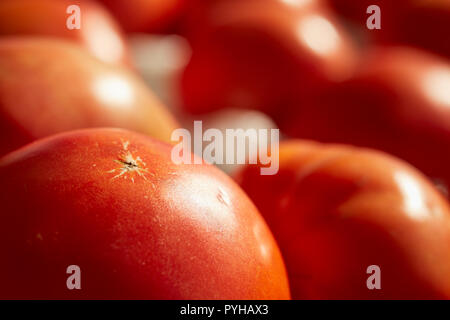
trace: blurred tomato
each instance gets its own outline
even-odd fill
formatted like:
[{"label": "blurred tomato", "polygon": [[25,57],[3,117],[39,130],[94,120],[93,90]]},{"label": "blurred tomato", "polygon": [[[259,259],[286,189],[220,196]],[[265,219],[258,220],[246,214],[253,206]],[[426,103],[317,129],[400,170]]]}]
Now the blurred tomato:
[{"label": "blurred tomato", "polygon": [[360,68],[360,73],[350,80],[335,86],[321,93],[315,103],[306,108],[298,108],[296,116],[292,115],[280,126],[292,136],[328,142],[345,143],[384,150],[409,162],[437,181],[450,186],[450,101],[450,63],[423,52],[406,48],[378,49],[371,53]]},{"label": "blurred tomato", "polygon": [[[255,207],[245,194],[230,178],[210,165],[175,165],[171,160],[171,147],[145,136],[117,129],[93,129],[67,133],[41,140],[8,155],[0,160],[0,181],[9,181],[0,185],[0,245],[3,259],[0,265],[0,298],[163,299],[289,299],[288,282],[280,252],[268,228]],[[66,267],[77,264],[81,270],[81,290],[67,290],[66,285]]]},{"label": "blurred tomato", "polygon": [[[387,0],[379,0],[375,1],[369,0],[328,0],[338,13],[351,22],[354,27],[367,38],[373,41],[379,41],[393,43],[402,43],[421,47],[432,51],[435,53],[450,57],[450,43],[449,39],[450,21],[450,1],[446,0],[403,0],[399,1]],[[371,14],[366,13],[367,8],[372,5],[379,5],[381,12],[381,30],[369,30],[366,26],[366,21]]]},{"label": "blurred tomato", "polygon": [[36,139],[60,132],[78,128],[106,126],[127,128],[150,135],[165,141],[170,141],[171,132],[179,126],[172,116],[146,86],[142,81],[125,68],[102,63],[71,42],[50,39],[28,38],[7,38],[0,41],[0,155],[8,152]]},{"label": "blurred tomato", "polygon": [[[87,48],[89,52],[101,60],[112,63],[118,63],[129,65],[128,49],[124,40],[121,32],[116,23],[110,15],[103,7],[92,1],[84,0],[2,0],[0,3],[0,35],[34,35],[60,37],[73,40]],[[81,28],[69,30],[66,23],[71,14],[67,12],[67,8],[72,5],[80,6]]]},{"label": "blurred tomato", "polygon": [[263,110],[276,118],[281,114],[288,112],[287,108],[293,99],[302,98],[302,102],[306,101],[311,93],[331,82],[341,80],[351,74],[357,56],[354,46],[326,8],[317,0],[304,1],[260,0],[231,0],[227,1],[212,1],[209,5],[199,6],[197,12],[192,14],[188,36],[192,44],[193,56],[186,69],[182,82],[182,94],[186,110],[196,113],[229,107]]},{"label": "blurred tomato", "polygon": [[[335,11],[345,18],[348,19],[358,25],[365,28],[367,19],[371,14],[367,12],[367,8],[373,5],[377,5],[380,9],[383,22],[391,22],[397,13],[403,9],[410,7],[413,2],[418,0],[403,0],[399,1],[385,0],[379,0],[375,1],[371,0],[326,0]],[[376,32],[383,32],[382,30],[387,28],[381,28],[383,29]]]},{"label": "blurred tomato", "polygon": [[[379,152],[336,145],[327,145],[297,141],[289,141],[280,146],[280,170],[276,176],[261,176],[259,168],[251,165],[241,172],[237,178],[241,185],[262,213],[280,246],[288,271],[293,299],[415,299],[450,298],[450,208],[445,200],[419,172],[405,163]],[[381,289],[368,290],[367,281],[373,272],[367,273],[367,268],[373,265],[380,267]]]},{"label": "blurred tomato", "polygon": [[186,0],[111,0],[99,0],[103,3],[110,9],[126,31],[131,32],[157,32],[164,31],[172,25],[176,20],[186,4]]},{"label": "blurred tomato", "polygon": [[414,2],[412,6],[403,12],[393,21],[394,27],[394,34],[393,41],[404,43],[421,47],[432,51],[437,54],[450,58],[450,38],[449,34],[450,26],[450,1],[446,0],[419,0]]}]

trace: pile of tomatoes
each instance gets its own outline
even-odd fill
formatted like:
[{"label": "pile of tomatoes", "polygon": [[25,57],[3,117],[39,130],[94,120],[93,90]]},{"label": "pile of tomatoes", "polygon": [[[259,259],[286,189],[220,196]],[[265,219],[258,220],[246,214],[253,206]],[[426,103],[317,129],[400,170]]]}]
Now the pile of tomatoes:
[{"label": "pile of tomatoes", "polygon": [[[1,0],[0,9],[0,298],[10,299],[450,299],[450,11],[449,0],[135,0]],[[211,164],[175,164],[171,158],[173,131],[193,120],[220,119],[228,111],[262,117],[280,129],[279,170],[275,175],[261,175],[259,164],[243,165],[228,175]],[[177,72],[170,103],[147,80],[129,40],[137,34],[168,39],[174,35],[189,44],[190,54]],[[77,267],[77,286],[70,286],[72,265]],[[80,19],[80,27],[69,28],[67,19]],[[368,28],[367,19],[378,19],[379,28]],[[234,126],[232,115],[225,126]]]}]

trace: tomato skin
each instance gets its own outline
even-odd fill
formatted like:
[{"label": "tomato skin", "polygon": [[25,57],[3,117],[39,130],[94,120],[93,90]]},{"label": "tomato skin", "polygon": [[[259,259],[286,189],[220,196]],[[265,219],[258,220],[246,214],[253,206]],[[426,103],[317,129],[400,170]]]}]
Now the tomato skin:
[{"label": "tomato skin", "polygon": [[[93,55],[103,61],[109,63],[131,66],[128,48],[120,28],[107,10],[94,1],[84,0],[2,0],[0,3],[0,35],[5,36],[42,36],[59,37],[71,40],[83,46]],[[69,30],[66,22],[70,15],[66,12],[68,7],[72,5],[79,5],[81,13],[81,28]]]},{"label": "tomato skin", "polygon": [[366,58],[359,71],[352,79],[324,90],[308,108],[298,108],[296,113],[279,125],[292,137],[317,140],[324,142],[342,143],[378,149],[390,153],[411,163],[432,178],[450,187],[450,171],[447,165],[450,161],[450,101],[448,93],[450,89],[450,64],[445,60],[421,51],[408,48],[395,47],[397,48],[380,48],[371,52]]},{"label": "tomato skin", "polygon": [[187,5],[186,0],[135,0],[131,1],[113,0],[101,0],[102,3],[109,8],[127,32],[163,32],[169,30],[179,17]]},{"label": "tomato skin", "polygon": [[[0,159],[0,180],[9,182],[1,184],[0,245],[3,255],[0,275],[2,284],[0,294],[1,298],[124,299],[289,299],[289,291],[284,267],[279,250],[268,228],[255,207],[245,194],[229,177],[210,165],[175,165],[171,160],[171,147],[145,136],[119,129],[88,129],[58,135],[38,141]],[[82,290],[71,290],[66,289],[66,267],[73,264],[81,267]],[[124,165],[121,160],[131,159],[135,159],[140,171],[128,171],[120,175]]]},{"label": "tomato skin", "polygon": [[419,47],[429,50],[436,54],[441,55],[450,59],[450,43],[448,33],[450,29],[450,2],[443,0],[434,0],[432,1],[417,1],[410,9],[403,12],[402,19],[397,19],[392,22],[395,24],[395,33],[391,42],[398,43],[398,42]]},{"label": "tomato skin", "polygon": [[[293,299],[417,299],[450,298],[450,210],[447,202],[424,176],[409,165],[386,154],[375,151],[340,145],[326,145],[298,140],[291,140],[280,145],[280,169],[277,175],[261,177],[258,166],[248,166],[235,177],[259,209],[273,232],[282,252],[288,271]],[[378,265],[381,270],[381,290],[369,290],[365,284],[369,276],[366,272],[367,266]]]},{"label": "tomato skin", "polygon": [[[357,50],[349,37],[336,22],[334,17],[320,1],[301,2],[296,6],[276,0],[257,0],[233,1],[214,1],[199,8],[196,15],[192,13],[188,37],[191,41],[193,53],[182,79],[182,91],[184,107],[188,112],[199,113],[230,107],[262,110],[275,118],[289,112],[288,106],[292,106],[292,100],[302,97],[302,102],[306,102],[311,93],[317,91],[323,86],[346,77],[352,72],[358,56]],[[319,31],[322,36],[319,42],[317,35]],[[202,28],[194,27],[199,24]]]},{"label": "tomato skin", "polygon": [[7,38],[0,41],[0,124],[0,154],[4,154],[36,139],[64,131],[82,128],[107,126],[127,128],[150,135],[162,140],[169,142],[172,131],[178,127],[177,122],[142,81],[125,68],[103,63],[94,58],[78,47],[67,41],[39,38]]},{"label": "tomato skin", "polygon": [[[380,0],[376,1],[364,0],[352,1],[354,0],[328,0],[331,6],[345,19],[352,23],[354,27],[368,40],[373,42],[382,43],[399,44],[417,46],[431,51],[436,54],[450,57],[450,44],[448,40],[448,31],[450,28],[450,3],[446,0],[404,0],[400,1]],[[374,4],[379,5],[381,12],[381,29],[377,30],[369,30],[366,26],[366,22],[370,15],[366,13],[367,8]]]}]

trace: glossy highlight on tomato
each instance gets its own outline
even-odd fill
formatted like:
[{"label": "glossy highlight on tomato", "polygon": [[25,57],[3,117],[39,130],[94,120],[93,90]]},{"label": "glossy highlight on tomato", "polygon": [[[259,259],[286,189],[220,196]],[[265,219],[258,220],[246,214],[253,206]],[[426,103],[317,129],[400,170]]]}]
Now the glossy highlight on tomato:
[{"label": "glossy highlight on tomato", "polygon": [[[241,189],[227,176],[210,165],[175,165],[171,160],[171,146],[145,136],[119,129],[90,129],[66,133],[35,142],[0,159],[0,180],[9,182],[0,186],[0,245],[2,254],[0,298],[67,299],[288,299],[290,295],[284,266],[278,247],[259,212]],[[82,290],[68,290],[66,286],[66,268],[70,265],[77,265],[81,268]]]},{"label": "glossy highlight on tomato", "polygon": [[69,130],[93,127],[115,127],[131,129],[169,142],[172,131],[178,127],[177,121],[161,103],[142,80],[127,68],[104,63],[94,58],[84,50],[70,42],[57,39],[30,37],[0,39],[0,155],[4,154],[32,141],[53,134]]},{"label": "glossy highlight on tomato", "polygon": [[[287,267],[293,299],[450,299],[450,207],[444,198],[422,174],[406,163],[386,154],[371,150],[339,145],[328,145],[298,140],[292,140],[280,144],[280,169],[277,175],[261,176],[257,165],[248,166],[237,175],[236,179],[261,211],[279,244]],[[370,290],[367,285],[368,277],[367,268],[373,265],[380,267],[381,290]]]},{"label": "glossy highlight on tomato", "polygon": [[[62,38],[73,41],[87,49],[91,54],[104,62],[131,66],[128,47],[123,37],[122,31],[110,13],[102,6],[95,1],[85,0],[1,0],[0,5],[0,36],[41,36]],[[72,10],[68,12],[68,8],[75,5],[80,9],[79,15],[80,29],[71,29],[67,28],[67,22],[73,14]]]},{"label": "glossy highlight on tomato", "polygon": [[201,113],[224,108],[237,108],[256,109],[266,112],[276,119],[299,107],[291,101],[300,101],[305,105],[312,93],[331,83],[342,80],[351,75],[358,60],[358,50],[350,37],[337,22],[335,17],[322,2],[317,0],[305,1],[258,0],[239,1],[214,1],[199,7],[196,14],[192,14],[188,36],[192,46],[192,57],[183,75],[181,92],[183,97],[184,109],[192,113]]},{"label": "glossy highlight on tomato", "polygon": [[292,137],[317,140],[323,142],[342,143],[378,149],[390,153],[407,161],[425,173],[438,184],[442,184],[444,188],[450,187],[450,148],[450,63],[446,60],[420,50],[406,47],[386,47],[373,50],[366,56],[356,75],[350,79],[325,90],[306,108],[299,108],[280,124],[281,128]]}]

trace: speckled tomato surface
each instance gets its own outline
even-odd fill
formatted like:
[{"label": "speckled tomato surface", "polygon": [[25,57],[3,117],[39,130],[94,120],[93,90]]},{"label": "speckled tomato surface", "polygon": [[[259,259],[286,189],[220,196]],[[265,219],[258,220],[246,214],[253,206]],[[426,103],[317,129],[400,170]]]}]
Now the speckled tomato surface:
[{"label": "speckled tomato surface", "polygon": [[86,52],[70,42],[56,39],[28,38],[5,38],[0,41],[0,156],[36,139],[64,131],[92,127],[120,127],[144,133],[162,140],[169,142],[171,133],[178,125],[175,119],[150,90],[145,83],[126,68],[103,63],[92,57]]},{"label": "speckled tomato surface", "polygon": [[[255,207],[245,194],[229,177],[209,165],[175,165],[171,160],[171,147],[145,136],[118,129],[91,129],[62,134],[38,141],[0,159],[0,198],[2,205],[0,211],[0,246],[2,254],[0,298],[95,298],[193,299],[288,299],[289,293],[286,274],[279,250],[268,228]],[[77,264],[81,270],[81,290],[67,290],[66,285],[66,267]]]},{"label": "speckled tomato surface", "polygon": [[[15,36],[27,35],[56,37],[60,37],[72,40],[86,48],[90,53],[104,62],[127,65],[131,65],[128,49],[119,26],[106,9],[94,1],[84,0],[2,0],[0,3],[0,35],[5,36],[17,35]],[[69,29],[66,21],[73,22],[71,18],[73,11],[68,12],[68,8],[73,5],[77,5],[80,9],[80,29]]]},{"label": "speckled tomato surface", "polygon": [[[280,172],[273,176],[261,176],[257,166],[246,167],[236,178],[260,210],[277,239],[287,266],[293,298],[298,299],[415,299],[450,298],[450,212],[447,202],[424,176],[406,163],[379,152],[337,145],[324,145],[293,140],[280,146]],[[380,266],[381,290],[369,290],[367,286],[368,275],[367,268],[372,265]]]}]

